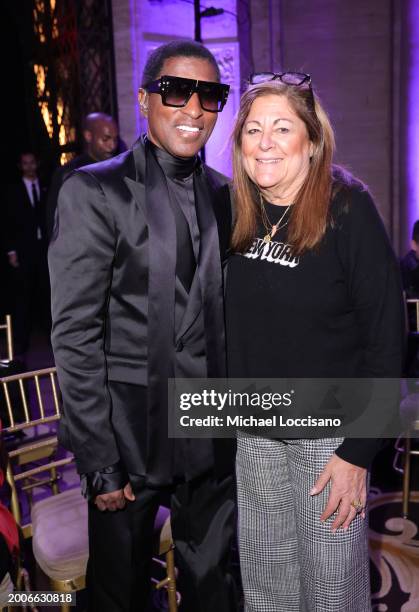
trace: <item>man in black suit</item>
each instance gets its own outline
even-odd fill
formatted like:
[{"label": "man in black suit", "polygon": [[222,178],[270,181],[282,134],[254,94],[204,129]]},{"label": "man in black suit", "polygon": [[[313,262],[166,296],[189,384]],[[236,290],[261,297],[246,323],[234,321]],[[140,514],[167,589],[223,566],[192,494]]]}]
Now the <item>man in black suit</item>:
[{"label": "man in black suit", "polygon": [[9,187],[7,195],[5,243],[9,264],[13,268],[14,304],[13,314],[15,353],[23,356],[28,349],[31,331],[36,318],[49,337],[50,325],[49,287],[47,261],[47,247],[45,217],[46,188],[40,181],[38,175],[38,163],[35,155],[31,151],[20,154],[19,165],[22,177],[18,183]]},{"label": "man in black suit", "polygon": [[83,153],[57,169],[54,173],[48,195],[46,210],[46,228],[49,241],[53,232],[55,213],[57,207],[58,193],[65,179],[70,175],[72,171],[80,167],[109,159],[115,154],[118,144],[118,128],[114,119],[109,115],[98,112],[86,115],[83,127],[83,137],[85,145],[85,149]]},{"label": "man in black suit", "polygon": [[167,378],[172,377],[225,377],[225,361],[222,266],[228,248],[231,225],[231,213],[227,178],[200,162],[198,152],[204,146],[227,99],[229,86],[219,84],[220,74],[215,59],[205,47],[191,41],[176,41],[155,49],[147,61],[139,96],[140,108],[148,120],[148,132],[128,151],[110,160],[76,171],[63,185],[59,199],[56,232],[49,249],[53,316],[53,345],[64,404],[60,439],[74,452],[83,487],[89,499],[90,558],[88,568],[89,610],[104,612],[145,610],[148,597],[153,523],[163,493],[171,495],[171,522],[181,583],[183,612],[224,612],[236,610],[235,591],[229,564],[230,548],[234,533],[234,496],[232,475],[234,448],[223,440],[175,440],[168,437]]}]

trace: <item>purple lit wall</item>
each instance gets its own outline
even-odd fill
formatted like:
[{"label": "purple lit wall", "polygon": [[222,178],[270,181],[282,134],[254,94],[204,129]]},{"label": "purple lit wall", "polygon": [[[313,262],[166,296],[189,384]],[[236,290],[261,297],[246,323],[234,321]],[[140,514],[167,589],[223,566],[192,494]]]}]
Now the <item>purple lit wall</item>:
[{"label": "purple lit wall", "polygon": [[415,221],[419,219],[419,0],[406,0],[402,31],[402,37],[403,43],[401,59],[402,63],[402,76],[401,80],[402,100],[402,123],[401,128],[404,132],[404,138],[401,142],[403,149],[401,154],[402,198],[407,204],[407,208],[405,217],[403,242],[407,248],[410,237],[411,229]]}]

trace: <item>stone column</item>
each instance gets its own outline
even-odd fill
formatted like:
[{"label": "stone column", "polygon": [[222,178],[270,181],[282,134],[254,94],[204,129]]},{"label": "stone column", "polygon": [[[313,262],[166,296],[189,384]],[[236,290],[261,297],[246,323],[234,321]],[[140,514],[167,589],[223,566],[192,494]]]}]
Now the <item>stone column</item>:
[{"label": "stone column", "polygon": [[254,71],[280,71],[282,68],[282,38],[281,27],[282,23],[281,14],[282,0],[248,0],[250,27],[253,53],[252,62]]},{"label": "stone column", "polygon": [[117,87],[118,109],[119,125],[121,137],[129,148],[140,134],[139,111],[137,99],[137,93],[139,85],[139,62],[137,44],[135,37],[135,25],[138,21],[137,4],[136,0],[112,0],[113,24],[116,83]]}]

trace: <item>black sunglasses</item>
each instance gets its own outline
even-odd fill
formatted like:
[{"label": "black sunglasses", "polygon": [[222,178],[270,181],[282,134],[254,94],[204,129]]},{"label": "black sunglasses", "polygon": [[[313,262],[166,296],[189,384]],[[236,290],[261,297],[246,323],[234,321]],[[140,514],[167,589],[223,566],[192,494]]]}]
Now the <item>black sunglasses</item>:
[{"label": "black sunglasses", "polygon": [[279,80],[285,84],[290,85],[297,86],[306,85],[311,87],[311,77],[309,74],[296,72],[272,73],[274,72],[258,72],[250,75],[249,79],[249,83],[252,85],[275,80]]},{"label": "black sunglasses", "polygon": [[163,105],[174,107],[182,107],[186,106],[193,94],[197,92],[202,109],[209,112],[222,112],[228,97],[230,86],[222,83],[203,81],[173,76],[163,75],[158,79],[148,84],[145,88],[149,93],[156,93],[161,95]]}]

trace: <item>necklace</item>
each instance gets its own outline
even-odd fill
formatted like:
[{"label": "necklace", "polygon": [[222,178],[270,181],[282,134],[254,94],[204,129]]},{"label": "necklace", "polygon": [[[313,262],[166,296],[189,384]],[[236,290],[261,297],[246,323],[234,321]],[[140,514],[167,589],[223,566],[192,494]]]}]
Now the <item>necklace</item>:
[{"label": "necklace", "polygon": [[263,239],[264,242],[269,243],[272,239],[276,232],[287,225],[290,219],[287,219],[283,225],[280,225],[282,221],[285,217],[292,204],[292,203],[287,206],[284,212],[275,225],[271,224],[268,217],[263,199],[263,198],[259,191],[260,206],[261,210],[261,219],[267,233],[266,234]]}]

